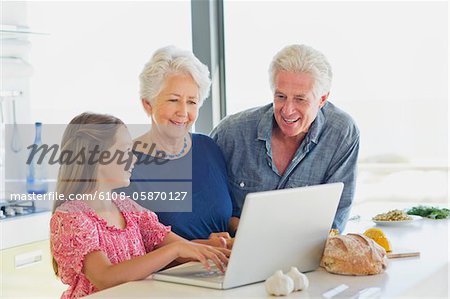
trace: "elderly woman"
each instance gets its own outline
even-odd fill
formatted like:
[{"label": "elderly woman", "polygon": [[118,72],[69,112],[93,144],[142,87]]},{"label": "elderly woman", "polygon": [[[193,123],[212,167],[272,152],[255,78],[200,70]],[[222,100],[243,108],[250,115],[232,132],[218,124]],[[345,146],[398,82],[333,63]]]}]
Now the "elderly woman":
[{"label": "elderly woman", "polygon": [[[170,46],[156,51],[140,75],[140,92],[143,108],[151,120],[151,129],[135,140],[134,152],[138,159],[133,171],[130,187],[118,191],[124,192],[133,198],[139,197],[139,204],[156,212],[161,222],[166,225],[170,225],[175,233],[189,240],[198,239],[210,239],[197,242],[224,246],[232,243],[227,232],[232,210],[232,203],[228,187],[225,161],[221,151],[212,139],[205,135],[189,133],[195,123],[200,108],[204,100],[208,95],[211,82],[208,69],[190,52]],[[155,198],[156,194],[148,191],[167,191],[163,196],[170,197],[184,197],[178,192],[187,191],[192,181],[192,212],[174,212],[178,207],[183,208],[184,201],[165,201]]]}]

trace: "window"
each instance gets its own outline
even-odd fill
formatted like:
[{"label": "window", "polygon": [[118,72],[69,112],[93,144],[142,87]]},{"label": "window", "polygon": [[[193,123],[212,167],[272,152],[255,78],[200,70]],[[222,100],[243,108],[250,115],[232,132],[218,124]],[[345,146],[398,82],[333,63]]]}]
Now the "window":
[{"label": "window", "polygon": [[140,104],[138,75],[155,50],[163,46],[172,44],[187,49],[192,49],[191,30],[191,1],[107,2],[35,2],[29,1],[28,6],[29,26],[36,31],[47,32],[48,36],[34,38],[32,41],[31,62],[35,71],[31,82],[31,108],[32,120],[41,121],[45,123],[66,123],[76,115],[85,111],[109,113],[119,117],[126,123],[143,124],[150,123]]},{"label": "window", "polygon": [[[361,131],[360,169],[372,173],[385,169],[379,163],[392,163],[407,162],[403,170],[440,171],[438,183],[427,185],[428,190],[439,183],[439,200],[446,200],[448,124],[448,26],[448,7],[446,2],[314,2],[292,1],[287,2],[269,1],[224,1],[227,113],[232,114],[245,109],[270,103],[272,99],[269,83],[268,69],[272,58],[283,46],[296,43],[309,45],[323,52],[328,58],[333,67],[334,77],[330,97],[331,101],[354,117]],[[402,176],[404,183],[397,188],[412,188],[410,183],[421,181],[416,179],[405,181],[407,176]],[[421,189],[417,197],[425,198]],[[402,169],[393,167],[392,171],[396,172]],[[384,172],[383,179],[389,174]],[[372,167],[372,162],[378,164]]]}]

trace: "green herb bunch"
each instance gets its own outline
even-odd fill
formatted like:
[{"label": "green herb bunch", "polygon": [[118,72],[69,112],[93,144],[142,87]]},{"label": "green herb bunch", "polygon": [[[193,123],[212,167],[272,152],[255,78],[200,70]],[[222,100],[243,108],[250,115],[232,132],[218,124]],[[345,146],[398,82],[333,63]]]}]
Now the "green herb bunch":
[{"label": "green herb bunch", "polygon": [[441,208],[426,206],[419,205],[408,210],[406,214],[412,215],[416,215],[429,218],[432,219],[446,219],[450,217],[450,210],[446,208]]}]

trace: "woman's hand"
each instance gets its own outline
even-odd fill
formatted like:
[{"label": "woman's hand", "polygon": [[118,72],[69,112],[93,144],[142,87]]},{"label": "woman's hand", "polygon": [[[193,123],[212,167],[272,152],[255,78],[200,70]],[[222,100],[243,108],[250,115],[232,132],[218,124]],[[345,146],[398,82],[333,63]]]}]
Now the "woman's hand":
[{"label": "woman's hand", "polygon": [[211,233],[209,236],[209,245],[217,247],[227,248],[227,249],[231,250],[234,243],[234,238],[231,238],[231,237],[228,232],[220,232],[218,233]]},{"label": "woman's hand", "polygon": [[213,261],[220,271],[225,272],[225,267],[228,263],[228,258],[231,252],[227,249],[214,247],[207,245],[200,244],[187,241],[178,241],[173,243],[168,246],[172,246],[176,249],[177,256],[183,259],[189,259],[196,260],[202,263],[205,268],[209,271],[210,269],[210,265],[208,261],[209,260]]}]

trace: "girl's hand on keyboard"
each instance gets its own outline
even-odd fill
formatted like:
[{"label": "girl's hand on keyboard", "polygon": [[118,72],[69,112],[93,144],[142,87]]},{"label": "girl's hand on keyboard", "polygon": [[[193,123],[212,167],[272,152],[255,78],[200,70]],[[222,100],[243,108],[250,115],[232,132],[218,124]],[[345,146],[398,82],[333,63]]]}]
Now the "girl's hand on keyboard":
[{"label": "girl's hand on keyboard", "polygon": [[219,270],[223,272],[225,271],[225,267],[228,263],[228,258],[230,254],[230,250],[223,248],[218,248],[207,245],[199,244],[187,241],[181,241],[170,244],[176,248],[178,257],[185,259],[185,258],[189,259],[196,260],[202,263],[205,268],[209,271],[211,270],[208,260],[210,260],[216,265]]}]

